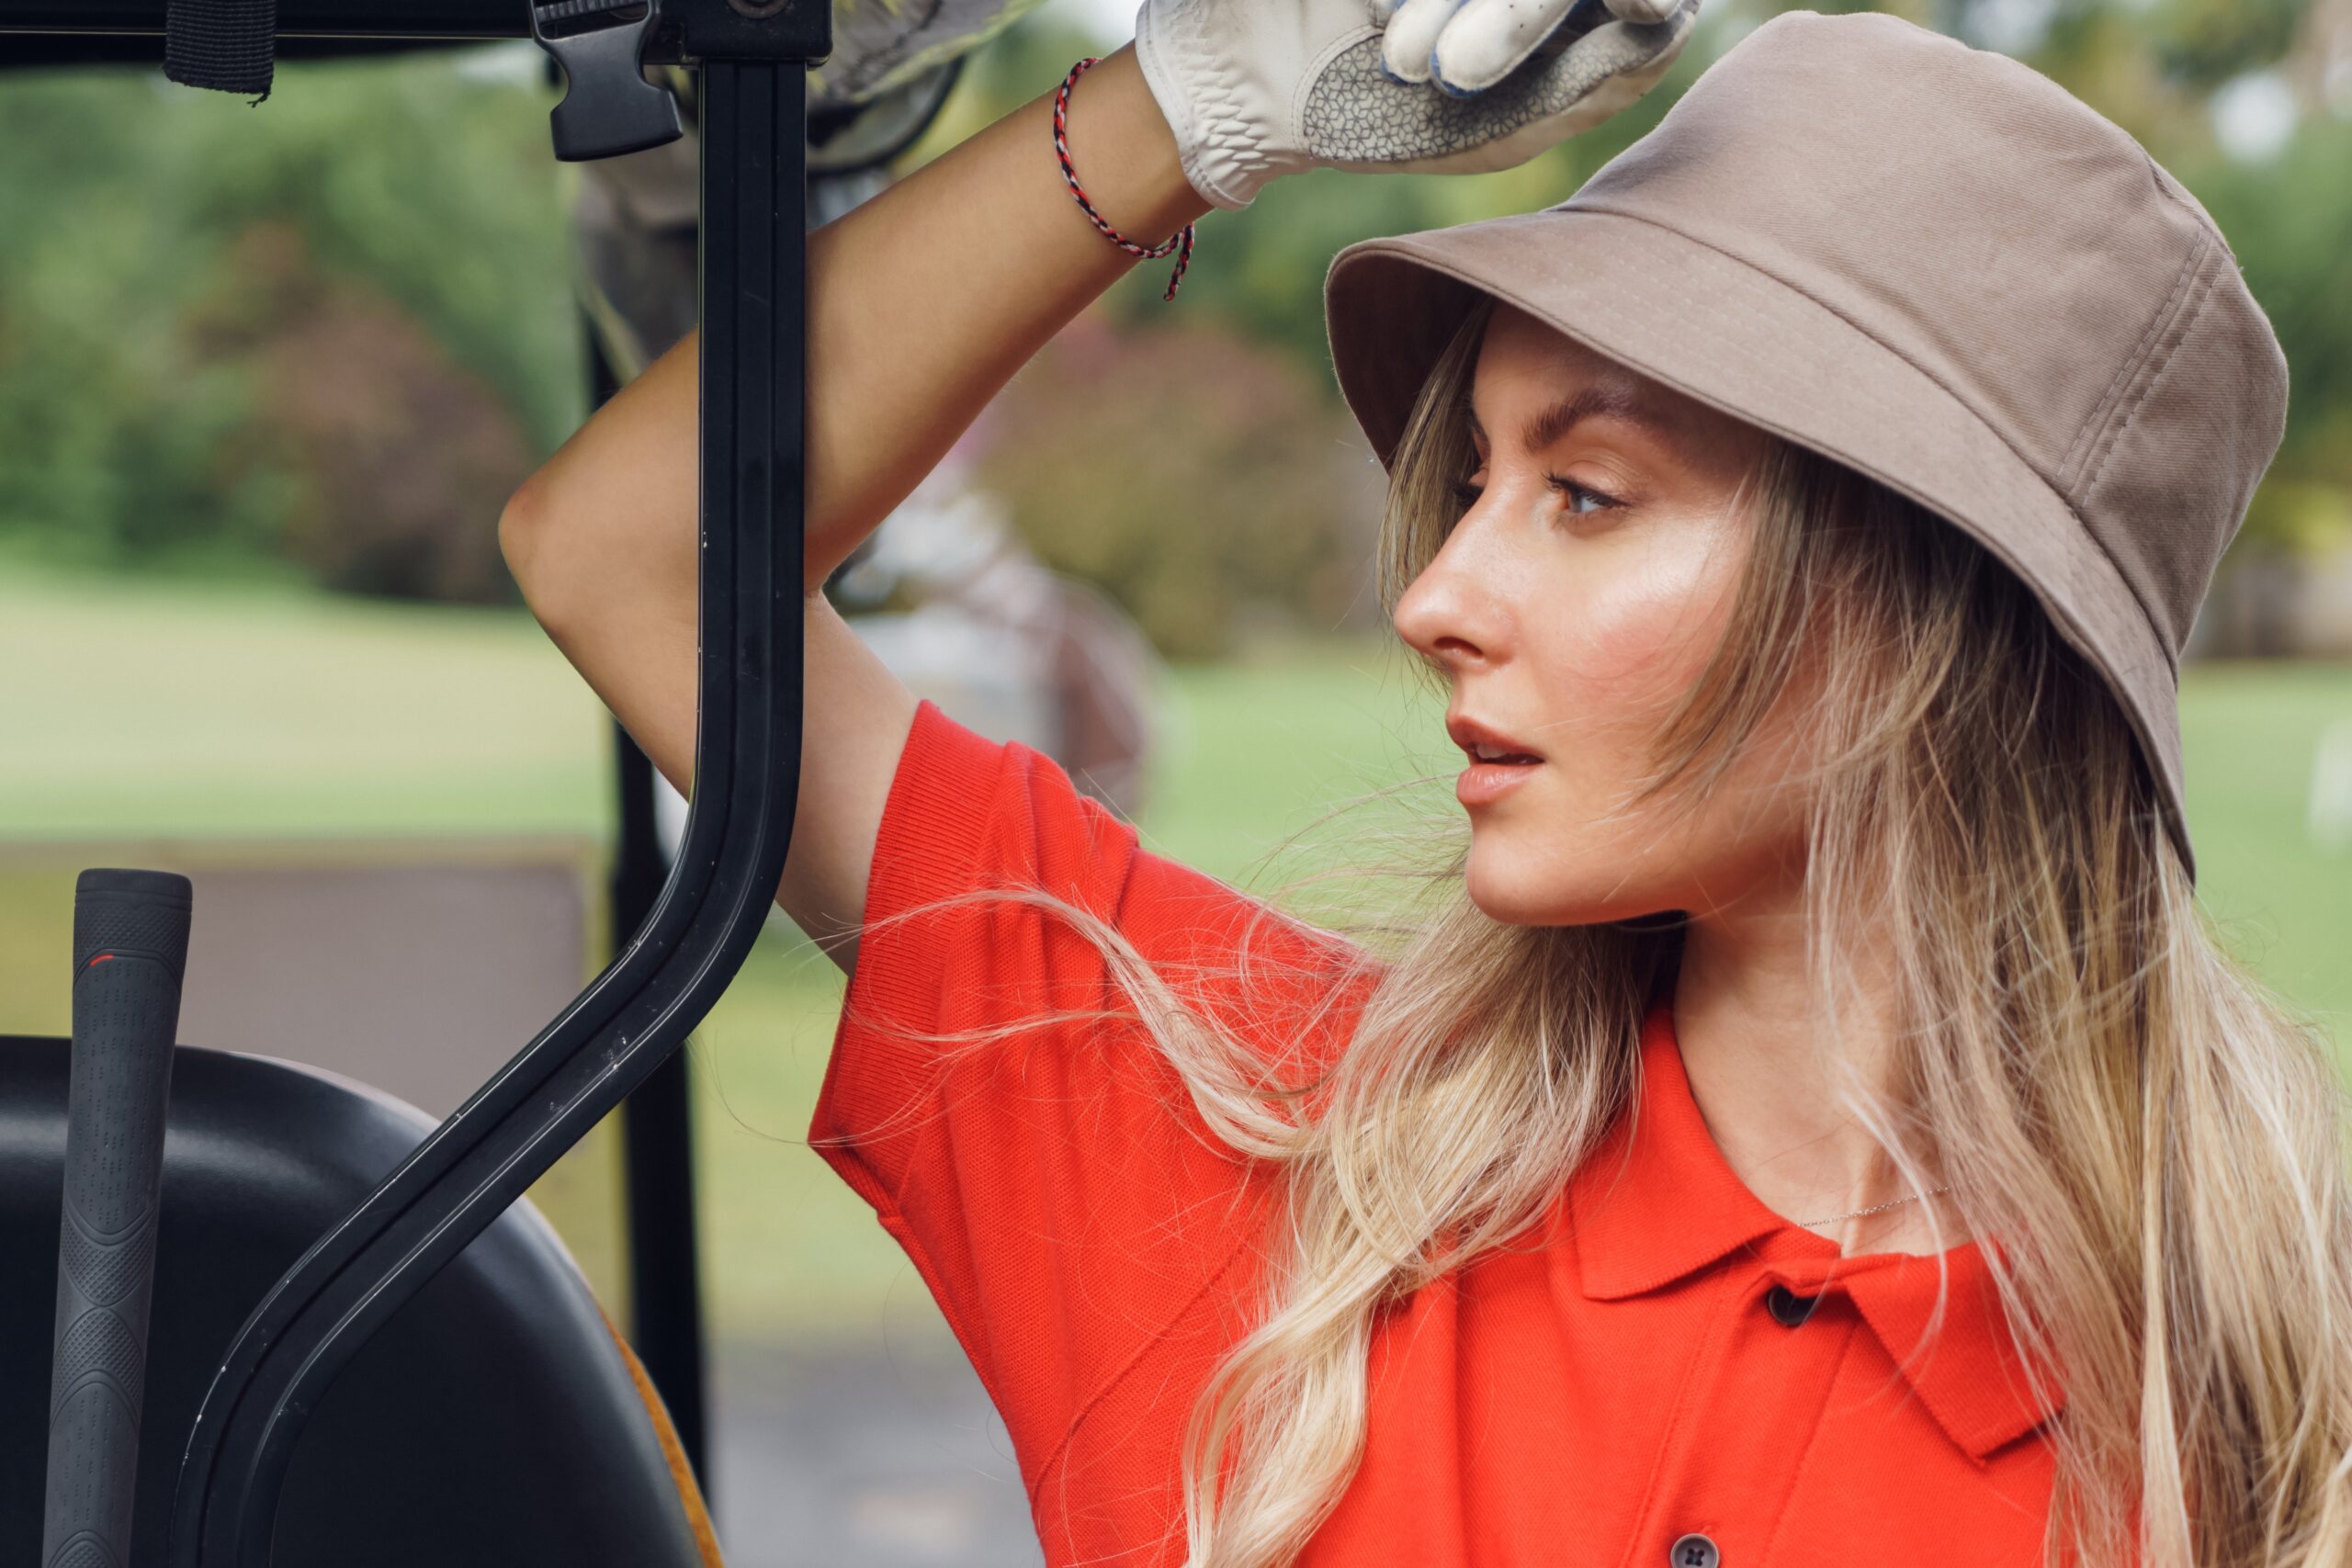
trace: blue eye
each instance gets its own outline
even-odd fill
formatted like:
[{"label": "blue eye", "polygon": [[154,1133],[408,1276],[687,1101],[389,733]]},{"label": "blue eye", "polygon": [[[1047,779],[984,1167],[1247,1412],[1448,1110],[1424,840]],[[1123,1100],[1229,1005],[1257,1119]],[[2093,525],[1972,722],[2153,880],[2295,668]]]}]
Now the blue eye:
[{"label": "blue eye", "polygon": [[[1611,496],[1556,474],[1546,475],[1548,486],[1569,500],[1571,515],[1589,515],[1593,512],[1620,506],[1623,503]],[[1482,488],[1462,480],[1452,487],[1454,497],[1465,506],[1475,503],[1482,492]],[[1580,510],[1575,505],[1579,497],[1599,503],[1589,509]]]}]

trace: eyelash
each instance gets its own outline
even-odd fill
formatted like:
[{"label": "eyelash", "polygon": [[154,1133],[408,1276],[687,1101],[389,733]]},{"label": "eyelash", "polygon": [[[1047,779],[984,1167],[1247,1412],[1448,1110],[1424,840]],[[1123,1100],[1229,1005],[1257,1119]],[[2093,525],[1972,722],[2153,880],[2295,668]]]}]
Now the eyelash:
[{"label": "eyelash", "polygon": [[[1576,495],[1582,495],[1600,503],[1593,511],[1606,510],[1622,506],[1623,502],[1609,494],[1581,484],[1557,474],[1546,474],[1547,484],[1556,492],[1569,497],[1572,502]],[[1475,502],[1483,491],[1464,481],[1458,481],[1452,487],[1455,498],[1466,506]],[[1572,513],[1571,515],[1592,515],[1590,512]]]}]

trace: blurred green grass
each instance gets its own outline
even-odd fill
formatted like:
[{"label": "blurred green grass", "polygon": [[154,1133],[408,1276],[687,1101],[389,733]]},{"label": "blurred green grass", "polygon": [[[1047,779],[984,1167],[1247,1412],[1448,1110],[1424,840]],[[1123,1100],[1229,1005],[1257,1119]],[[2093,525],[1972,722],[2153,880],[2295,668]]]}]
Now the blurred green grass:
[{"label": "blurred green grass", "polygon": [[286,587],[74,578],[10,565],[0,579],[0,734],[10,738],[0,776],[0,820],[9,837],[300,835],[305,833],[599,831],[606,819],[601,708],[528,616],[518,612],[338,599]]},{"label": "blurred green grass", "polygon": [[[400,607],[336,601],[280,588],[118,582],[13,573],[0,586],[0,833],[20,840],[607,831],[605,729],[601,709],[526,616],[516,612]],[[722,1337],[870,1337],[906,1317],[929,1322],[922,1285],[865,1209],[803,1145],[842,987],[838,970],[778,921],[696,1037],[698,1165],[714,1323]],[[1245,886],[1265,888],[1292,866],[1267,852],[1337,803],[1443,763],[1435,700],[1383,644],[1306,642],[1170,672],[1166,743],[1139,825],[1147,846]],[[2352,851],[2313,841],[2308,795],[2321,735],[2352,720],[2352,666],[2200,666],[2183,691],[2192,807],[2208,902],[2233,946],[2290,999],[2352,1042]],[[55,1032],[64,1028],[67,887],[55,879],[0,873],[0,1030]],[[560,1167],[535,1194],[612,1294],[615,1178],[608,1139]],[[1451,785],[1440,781],[1418,798],[1443,806]]]}]

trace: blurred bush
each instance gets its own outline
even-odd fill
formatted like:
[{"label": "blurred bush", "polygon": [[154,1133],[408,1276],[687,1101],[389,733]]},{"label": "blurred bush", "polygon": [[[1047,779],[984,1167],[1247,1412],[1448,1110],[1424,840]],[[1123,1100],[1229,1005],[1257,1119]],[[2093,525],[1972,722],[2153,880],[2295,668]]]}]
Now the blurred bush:
[{"label": "blurred bush", "polygon": [[1163,655],[1198,660],[1227,652],[1238,631],[1271,626],[1329,630],[1377,618],[1368,570],[1382,495],[1377,468],[1352,423],[1294,358],[1214,324],[1174,323],[1123,330],[1092,311],[1065,329],[995,401],[980,482],[1007,500],[1022,535],[1047,565],[1102,588],[1127,610]]},{"label": "blurred bush", "polygon": [[247,421],[221,451],[222,459],[287,479],[278,519],[280,552],[324,587],[358,593],[475,603],[503,600],[512,588],[495,537],[494,521],[506,497],[535,463],[515,415],[485,378],[464,368],[419,320],[377,289],[321,269],[300,228],[288,219],[257,221],[225,248],[208,291],[192,300],[182,325],[198,357],[237,367],[247,379]]},{"label": "blurred bush", "polygon": [[547,147],[547,93],[534,74],[471,75],[436,53],[356,63],[284,64],[266,105],[167,85],[153,70],[12,73],[0,77],[0,545],[18,554],[153,570],[297,570],[331,587],[366,592],[484,600],[512,593],[494,547],[495,519],[507,492],[580,419],[581,372],[559,193]]}]

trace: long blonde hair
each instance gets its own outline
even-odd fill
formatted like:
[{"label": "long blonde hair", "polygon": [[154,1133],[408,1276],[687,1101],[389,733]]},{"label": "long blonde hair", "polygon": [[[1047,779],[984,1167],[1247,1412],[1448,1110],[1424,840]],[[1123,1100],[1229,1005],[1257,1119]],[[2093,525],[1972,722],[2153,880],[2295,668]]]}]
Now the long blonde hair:
[{"label": "long blonde hair", "polygon": [[[1822,743],[1811,800],[1807,898],[1815,983],[1828,1007],[1845,933],[1868,929],[1893,942],[1895,1037],[1883,1096],[1845,1071],[1840,1103],[1873,1134],[1907,1191],[1947,1181],[1971,1234],[2000,1238],[1985,1254],[2026,1362],[2064,1369],[2046,1558],[2180,1568],[2336,1568],[2352,1560],[2352,1191],[2347,1191],[2346,1095],[2324,1037],[2290,1016],[2225,955],[2199,910],[2125,721],[2103,685],[2018,581],[1960,531],[1878,484],[1802,448],[1775,442],[1753,486],[1753,541],[1724,640],[1661,738],[1652,793],[1690,800],[1722,772],[1777,704],[1803,700]],[[1517,927],[1487,918],[1462,893],[1466,830],[1424,873],[1426,914],[1366,965],[1346,1045],[1313,1076],[1266,1056],[1086,910],[1033,893],[1093,942],[1214,1134],[1281,1175],[1287,1213],[1271,1239],[1261,1311],[1203,1390],[1186,1427],[1183,1479],[1190,1568],[1274,1568],[1294,1560],[1344,1492],[1364,1449],[1367,1353],[1384,1311],[1441,1275],[1527,1234],[1633,1092],[1641,1013],[1674,974],[1680,941],[1674,927]],[[1485,310],[1465,321],[1422,390],[1396,457],[1382,532],[1382,597],[1390,609],[1451,527],[1471,457],[1464,416]]]}]

